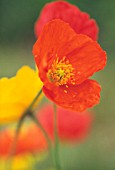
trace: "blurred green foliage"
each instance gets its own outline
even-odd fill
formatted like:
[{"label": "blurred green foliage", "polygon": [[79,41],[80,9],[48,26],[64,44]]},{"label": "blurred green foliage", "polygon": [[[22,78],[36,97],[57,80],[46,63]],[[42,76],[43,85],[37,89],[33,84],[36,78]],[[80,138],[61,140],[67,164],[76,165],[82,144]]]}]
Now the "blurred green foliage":
[{"label": "blurred green foliage", "polygon": [[[88,139],[86,143],[80,145],[66,146],[62,146],[60,153],[61,161],[62,165],[65,170],[115,170],[115,122],[114,124],[115,116],[115,103],[114,105],[115,97],[115,89],[114,91],[115,83],[115,52],[114,48],[115,42],[115,0],[72,0],[68,2],[70,2],[77,5],[80,9],[89,13],[90,13],[91,17],[96,19],[100,29],[99,40],[102,47],[107,51],[108,59],[108,63],[104,71],[97,73],[94,77],[99,81],[102,86],[101,103],[93,109],[95,120],[93,127],[92,132]],[[29,65],[34,67],[34,62],[33,57],[31,52],[33,44],[35,40],[34,31],[34,24],[39,14],[41,9],[45,3],[50,1],[42,0],[0,0],[0,77],[5,76],[11,76],[15,74],[19,67],[25,64]],[[36,165],[36,166],[38,170],[39,165]],[[42,170],[41,166],[39,169]]]}]

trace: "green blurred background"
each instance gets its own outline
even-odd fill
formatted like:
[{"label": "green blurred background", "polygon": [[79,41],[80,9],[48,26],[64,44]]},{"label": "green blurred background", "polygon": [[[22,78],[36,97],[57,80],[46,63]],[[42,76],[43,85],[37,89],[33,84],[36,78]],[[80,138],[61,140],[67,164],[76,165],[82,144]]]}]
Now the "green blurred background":
[{"label": "green blurred background", "polygon": [[[68,2],[70,2],[77,5],[80,9],[89,13],[92,17],[96,19],[98,24],[100,28],[99,41],[102,47],[107,51],[108,59],[108,63],[105,69],[94,76],[97,80],[102,86],[101,101],[99,105],[92,109],[94,111],[94,115],[95,119],[91,133],[88,138],[84,143],[78,145],[68,146],[61,146],[60,155],[61,163],[63,167],[63,170],[115,170],[115,103],[114,105],[115,97],[115,89],[114,91],[115,83],[115,46],[115,0],[72,0]],[[9,76],[15,75],[16,71],[23,65],[28,65],[34,68],[34,62],[31,50],[33,45],[35,41],[34,30],[34,24],[38,16],[41,9],[45,3],[50,1],[42,0],[0,0],[0,77],[6,76],[11,77]],[[35,169],[45,170],[45,164],[43,165],[37,165]]]}]

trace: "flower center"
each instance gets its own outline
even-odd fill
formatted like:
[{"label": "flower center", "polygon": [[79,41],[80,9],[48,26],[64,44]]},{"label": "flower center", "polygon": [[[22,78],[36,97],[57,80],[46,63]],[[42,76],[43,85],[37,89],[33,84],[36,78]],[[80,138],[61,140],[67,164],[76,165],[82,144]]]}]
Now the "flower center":
[{"label": "flower center", "polygon": [[64,85],[70,82],[70,83],[75,84],[74,73],[74,69],[70,63],[69,64],[69,60],[66,60],[66,57],[63,57],[62,60],[59,61],[59,60],[58,56],[55,61],[54,59],[53,65],[52,63],[50,70],[49,68],[47,75],[50,81],[50,82],[54,82],[57,86],[62,85]]}]

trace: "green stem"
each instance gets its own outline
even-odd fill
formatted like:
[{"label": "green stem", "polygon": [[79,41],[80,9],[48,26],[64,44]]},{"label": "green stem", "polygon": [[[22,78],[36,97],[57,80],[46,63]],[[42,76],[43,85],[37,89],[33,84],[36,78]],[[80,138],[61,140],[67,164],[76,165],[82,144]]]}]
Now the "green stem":
[{"label": "green stem", "polygon": [[36,96],[28,108],[26,112],[31,110],[37,99],[38,99],[42,92],[42,88],[37,94]]},{"label": "green stem", "polygon": [[26,117],[29,116],[33,121],[34,119],[34,121],[38,126],[41,130],[42,132],[43,133],[48,145],[51,158],[53,158],[52,149],[52,144],[48,135],[44,128],[40,122],[35,116],[32,111],[32,108],[36,101],[38,99],[42,92],[42,90],[40,90],[30,105],[24,113],[21,118],[17,126],[15,135],[14,140],[12,147],[12,149],[9,155],[10,159],[10,165],[12,164],[12,160],[11,159],[15,153],[16,149],[16,145],[17,145],[18,138],[20,131],[22,125]]},{"label": "green stem", "polygon": [[9,155],[10,158],[15,154],[16,148],[18,137],[18,136],[20,132],[21,127],[24,121],[27,116],[31,116],[32,115],[32,111],[31,111],[33,106],[35,103],[37,99],[38,99],[42,92],[42,88],[37,94],[32,102],[23,114],[20,120],[19,121],[18,125],[17,126],[14,138],[13,144],[10,152]]},{"label": "green stem", "polygon": [[51,147],[52,149],[52,144],[50,139],[46,131],[40,122],[35,116],[34,114],[31,114],[31,117],[33,120],[38,126],[41,130],[42,132],[43,133],[48,145],[50,153],[50,155],[52,155],[52,151]]},{"label": "green stem", "polygon": [[55,141],[54,155],[55,162],[56,170],[61,170],[61,168],[59,160],[59,145],[58,132],[57,119],[57,108],[55,104],[54,105],[54,141],[55,139],[54,143]]},{"label": "green stem", "polygon": [[6,161],[8,161],[6,165],[6,169],[9,170],[10,170],[13,162],[13,157],[15,154],[18,140],[19,135],[21,128],[22,125],[25,119],[25,115],[22,115],[22,116],[17,126],[15,134],[11,148],[11,149],[8,156],[8,160]]}]

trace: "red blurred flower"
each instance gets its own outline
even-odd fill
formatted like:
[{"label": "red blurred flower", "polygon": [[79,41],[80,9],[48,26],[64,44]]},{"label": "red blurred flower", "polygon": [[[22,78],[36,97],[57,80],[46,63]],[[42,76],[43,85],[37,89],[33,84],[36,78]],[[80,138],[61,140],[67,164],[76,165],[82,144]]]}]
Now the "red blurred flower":
[{"label": "red blurred flower", "polygon": [[[78,113],[71,112],[61,108],[57,108],[58,118],[57,118],[59,138],[61,141],[72,142],[78,142],[85,137],[88,133],[90,129],[92,122],[92,114],[88,112]],[[32,123],[32,124],[23,126],[17,142],[17,147],[15,155],[16,154],[23,154],[31,152],[32,153],[37,153],[41,151],[43,151],[47,148],[47,144],[45,139],[41,131],[36,125]],[[53,126],[53,107],[51,106],[44,106],[44,108],[39,112],[38,117],[41,123],[45,129],[51,139],[53,140],[54,127]],[[14,139],[15,130],[14,128],[12,129],[4,130],[0,132],[0,154],[3,158],[3,156],[8,156],[12,148],[12,144]]]},{"label": "red blurred flower", "polygon": [[47,97],[57,104],[65,108],[70,109],[76,111],[83,111],[87,108],[91,107],[98,103],[100,98],[100,90],[101,90],[100,86],[96,81],[87,79],[91,76],[96,72],[103,69],[106,63],[106,54],[97,43],[85,35],[80,34],[76,34],[72,28],[66,23],[61,20],[57,19],[52,21],[45,25],[40,35],[33,48],[33,52],[37,66],[39,70],[39,75],[44,84],[43,89],[44,92]]},{"label": "red blurred flower", "polygon": [[51,2],[45,5],[42,11],[41,12],[40,16],[37,20],[35,24],[35,35],[38,37],[45,24],[53,19],[60,19],[70,24],[70,26],[74,29],[76,33],[88,35],[90,37],[94,40],[97,40],[98,34],[98,27],[95,20],[94,19],[90,19],[90,17],[87,13],[80,11],[80,9],[74,5],[71,4],[65,1],[54,1],[56,2]]},{"label": "red blurred flower", "polygon": [[[62,141],[70,142],[68,141],[74,142],[78,142],[86,136],[87,136],[88,133],[91,127],[92,122],[93,118],[92,114],[89,112],[83,112],[81,113],[77,112],[77,113],[58,107],[57,108],[57,121],[58,131],[59,139]],[[38,117],[38,118],[45,129],[46,131],[49,135],[51,139],[54,139],[54,115],[53,106],[49,105],[50,106],[46,106],[39,112]]]}]

